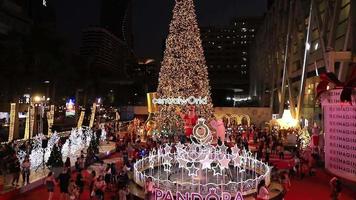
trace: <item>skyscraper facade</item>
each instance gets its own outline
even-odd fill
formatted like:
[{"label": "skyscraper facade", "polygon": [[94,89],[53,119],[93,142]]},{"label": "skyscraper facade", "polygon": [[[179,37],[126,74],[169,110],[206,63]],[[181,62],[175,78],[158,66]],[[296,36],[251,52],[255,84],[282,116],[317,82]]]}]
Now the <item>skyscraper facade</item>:
[{"label": "skyscraper facade", "polygon": [[100,27],[105,28],[120,39],[127,43],[127,44],[131,49],[133,44],[132,23],[132,0],[102,0],[101,2],[100,23]]},{"label": "skyscraper facade", "polygon": [[247,97],[249,89],[249,62],[250,58],[249,53],[249,46],[254,37],[260,21],[260,18],[234,18],[228,26],[218,27],[201,27],[201,37],[203,42],[203,46],[207,64],[209,71],[209,77],[211,82],[214,104],[217,105],[230,106],[237,103],[237,100]]}]

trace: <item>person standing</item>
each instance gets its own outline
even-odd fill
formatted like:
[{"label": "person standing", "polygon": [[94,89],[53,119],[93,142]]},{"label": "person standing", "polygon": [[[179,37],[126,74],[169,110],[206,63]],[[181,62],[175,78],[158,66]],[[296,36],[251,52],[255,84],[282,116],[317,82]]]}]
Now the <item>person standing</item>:
[{"label": "person standing", "polygon": [[106,169],[105,170],[105,174],[104,178],[105,182],[108,187],[109,190],[113,189],[112,188],[111,181],[112,177],[111,170],[111,166],[108,162]]},{"label": "person standing", "polygon": [[98,200],[104,200],[104,193],[106,186],[104,179],[104,178],[101,174],[94,183],[94,187],[95,195]]},{"label": "person standing", "polygon": [[129,193],[128,188],[126,186],[122,186],[124,187],[119,188],[119,193],[118,191],[119,195],[118,193],[119,199],[120,200],[127,200],[127,196]]},{"label": "person standing", "polygon": [[22,164],[22,171],[23,185],[28,184],[29,184],[30,170],[30,165],[31,167],[30,161],[27,155]]},{"label": "person standing", "polygon": [[67,200],[68,198],[68,188],[71,176],[70,175],[68,171],[69,171],[65,166],[62,171],[58,178],[59,179],[60,191],[60,200]]},{"label": "person standing", "polygon": [[71,166],[71,162],[69,157],[67,157],[65,163],[65,167],[69,169]]},{"label": "person standing", "polygon": [[257,190],[257,200],[268,200],[269,198],[269,192],[267,188],[266,187],[265,181],[263,178],[263,181],[262,179],[258,185]]},{"label": "person standing", "polygon": [[145,193],[145,200],[153,200],[154,198],[154,189],[155,187],[154,182],[153,182],[151,177],[148,177],[145,183],[144,191]]},{"label": "person standing", "polygon": [[283,172],[281,176],[281,182],[283,187],[284,197],[289,190],[290,190],[291,184],[290,179],[288,173],[289,172]]},{"label": "person standing", "polygon": [[282,142],[280,141],[279,145],[278,148],[279,146],[278,150],[279,154],[279,158],[280,160],[284,160],[284,146]]},{"label": "person standing", "polygon": [[265,154],[265,162],[268,163],[269,163],[270,156],[271,150],[270,145],[266,145]]},{"label": "person standing", "polygon": [[100,165],[98,171],[98,176],[104,176],[105,174],[106,167],[104,166],[104,162],[102,161],[100,161]]},{"label": "person standing", "polygon": [[80,157],[77,157],[77,159],[75,163],[75,168],[77,173],[80,173],[81,171],[81,165],[80,167],[81,164]]},{"label": "person standing", "polygon": [[21,170],[20,165],[19,159],[17,157],[15,152],[13,155],[13,162],[11,167],[10,170],[11,171],[13,175],[12,186],[17,186],[15,187],[19,186],[18,184]]},{"label": "person standing", "polygon": [[342,189],[340,180],[336,177],[334,177],[330,180],[331,192],[331,196],[330,194],[331,200],[338,200],[340,196],[341,191]]},{"label": "person standing", "polygon": [[49,173],[46,178],[45,180],[45,184],[48,192],[49,193],[48,200],[52,200],[54,191],[55,184],[55,180],[53,174],[53,172],[49,172]]},{"label": "person standing", "polygon": [[81,173],[77,174],[75,185],[76,184],[78,186],[79,190],[79,198],[77,199],[80,199],[80,196],[83,192],[84,187],[84,183],[83,178]]},{"label": "person standing", "polygon": [[79,189],[75,183],[75,181],[73,180],[71,180],[69,185],[68,187],[69,199],[72,200],[78,200],[79,198]]},{"label": "person standing", "polygon": [[89,178],[89,184],[90,182],[89,187],[90,195],[91,199],[90,197],[91,200],[95,195],[94,189],[94,185],[96,178],[96,172],[97,171],[93,170],[92,171]]}]

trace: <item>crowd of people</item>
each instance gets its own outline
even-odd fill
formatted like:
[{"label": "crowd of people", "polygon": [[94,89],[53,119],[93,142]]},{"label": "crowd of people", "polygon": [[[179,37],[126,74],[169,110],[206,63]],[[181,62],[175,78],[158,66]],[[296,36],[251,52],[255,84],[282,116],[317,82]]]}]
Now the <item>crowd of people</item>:
[{"label": "crowd of people", "polygon": [[[55,177],[53,172],[50,172],[46,178],[44,183],[46,186],[48,193],[48,198],[49,200],[53,199],[53,195],[56,187],[58,186],[60,190],[60,200],[76,200],[80,198],[84,191],[88,192],[91,199],[95,199],[102,200],[108,191],[113,194],[111,199],[116,199],[125,200],[129,194],[128,186],[130,181],[129,176],[129,172],[133,169],[133,165],[136,160],[148,154],[150,148],[158,145],[152,145],[152,143],[142,143],[138,140],[132,141],[130,137],[127,134],[120,138],[113,137],[113,135],[108,134],[107,137],[116,141],[116,151],[120,160],[115,163],[104,163],[104,161],[99,158],[96,159],[94,165],[88,166],[85,161],[88,154],[86,155],[82,152],[75,162],[73,172],[71,167],[70,158],[67,158],[64,163],[62,172],[56,177]],[[90,175],[86,174],[87,170],[91,170]]]},{"label": "crowd of people", "polygon": [[[129,133],[120,137],[117,137],[114,126],[106,126],[107,138],[116,142],[116,150],[123,162],[113,163],[105,163],[97,157],[88,163],[88,158],[92,154],[96,155],[97,152],[89,150],[86,155],[82,152],[75,162],[73,172],[70,157],[64,163],[62,172],[57,176],[52,172],[49,172],[44,183],[48,192],[48,200],[53,199],[54,190],[58,187],[60,190],[60,200],[75,200],[80,198],[84,191],[89,193],[91,199],[103,199],[107,190],[115,194],[112,197],[125,200],[129,194],[128,186],[130,181],[129,176],[129,171],[133,169],[133,165],[136,160],[148,155],[151,149],[156,148],[165,143],[177,143],[183,140],[176,136],[168,136],[158,140],[148,138],[146,142],[141,142],[139,134],[135,134]],[[277,157],[283,161],[287,151],[294,161],[291,168],[280,170],[274,166],[271,179],[281,183],[284,195],[291,189],[291,179],[296,178],[304,179],[306,175],[313,176],[316,165],[319,158],[319,149],[315,148],[302,149],[299,139],[294,147],[286,146],[285,142],[287,133],[296,131],[293,130],[282,131],[264,128],[260,129],[253,125],[249,126],[232,123],[226,126],[226,136],[223,142],[220,138],[216,138],[218,144],[224,143],[230,148],[236,144],[241,149],[249,150],[256,154],[257,158],[271,165],[275,164],[270,161],[271,156]],[[13,176],[12,184],[16,186],[19,182],[20,175],[22,175],[23,184],[29,184],[30,168],[30,161],[27,156],[21,165],[16,155],[16,148],[26,148],[30,152],[31,145],[26,143],[19,147],[13,143],[9,143],[0,146],[0,154],[6,162],[2,162],[1,169],[3,173],[10,172]],[[269,192],[265,182],[261,181],[258,185],[256,199],[269,199]],[[152,180],[148,179],[144,187],[145,195],[145,199],[152,199],[154,188],[154,184]],[[332,189],[332,193],[333,199],[336,199],[341,190],[341,185],[339,180],[334,180],[330,182]],[[96,170],[92,170],[89,175],[85,173],[93,162],[98,166]],[[187,137],[184,141],[188,142],[190,141]],[[100,134],[99,129],[95,133]]]},{"label": "crowd of people", "polygon": [[19,185],[20,181],[20,177],[22,176],[22,181],[23,185],[29,184],[30,171],[31,165],[30,161],[29,156],[25,157],[22,163],[21,164],[16,152],[20,148],[28,148],[31,146],[27,143],[21,144],[21,147],[17,144],[13,142],[10,143],[5,143],[1,145],[0,146],[0,158],[3,162],[0,162],[0,175],[2,175],[11,174],[12,178],[11,183],[12,186],[17,187],[21,185]]}]

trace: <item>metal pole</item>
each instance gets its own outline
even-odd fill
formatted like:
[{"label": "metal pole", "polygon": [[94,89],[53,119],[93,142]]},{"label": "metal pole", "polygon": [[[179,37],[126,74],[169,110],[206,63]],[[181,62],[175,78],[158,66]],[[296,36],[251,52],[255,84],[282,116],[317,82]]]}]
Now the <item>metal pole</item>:
[{"label": "metal pole", "polygon": [[313,5],[313,0],[311,0],[309,14],[308,25],[307,29],[305,46],[303,64],[302,69],[301,80],[300,85],[298,98],[297,107],[296,119],[298,119],[299,121],[301,110],[301,108],[303,104],[304,99],[305,85],[307,61],[307,57],[310,49],[311,48],[310,45],[309,41],[310,37],[311,21],[312,17]]},{"label": "metal pole", "polygon": [[[290,1],[289,4],[289,13],[288,24],[287,33],[285,50],[284,59],[283,74],[281,90],[281,99],[279,107],[279,116],[281,117],[283,113],[285,100],[286,86],[286,80],[288,75],[287,72],[288,53],[289,48],[290,34],[291,30],[292,18],[293,14],[292,11],[293,5],[292,7],[293,1]],[[290,85],[287,86],[291,87]]]}]

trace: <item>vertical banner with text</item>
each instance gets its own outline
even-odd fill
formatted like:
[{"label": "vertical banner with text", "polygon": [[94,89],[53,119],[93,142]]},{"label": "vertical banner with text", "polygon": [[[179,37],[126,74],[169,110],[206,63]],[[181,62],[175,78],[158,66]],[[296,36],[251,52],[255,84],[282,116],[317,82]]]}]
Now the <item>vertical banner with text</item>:
[{"label": "vertical banner with text", "polygon": [[327,170],[336,175],[345,179],[356,182],[356,90],[353,91],[352,100],[352,104],[340,102],[340,98],[341,90],[331,90],[322,95],[321,100],[323,108],[325,140],[325,166]]}]

